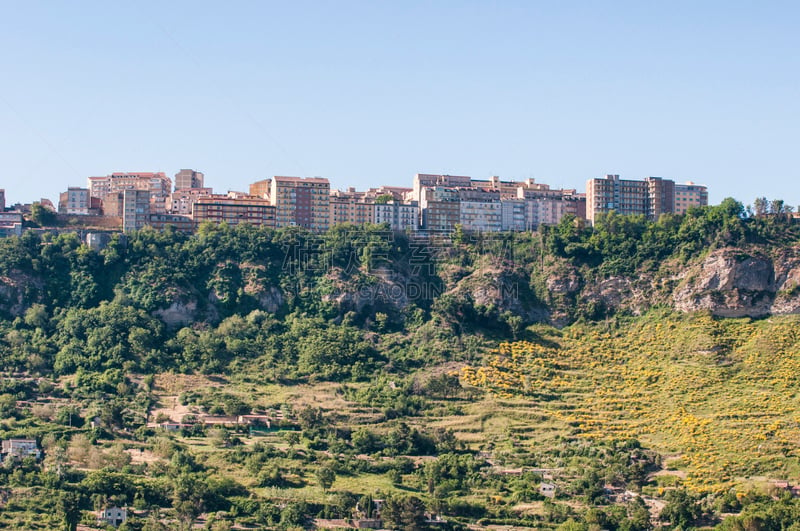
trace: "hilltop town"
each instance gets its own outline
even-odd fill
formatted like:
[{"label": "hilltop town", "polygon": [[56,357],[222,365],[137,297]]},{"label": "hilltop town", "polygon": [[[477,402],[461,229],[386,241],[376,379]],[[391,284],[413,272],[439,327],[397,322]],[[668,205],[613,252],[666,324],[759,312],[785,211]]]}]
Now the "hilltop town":
[{"label": "hilltop town", "polygon": [[[170,225],[176,230],[190,233],[206,222],[233,225],[244,223],[272,228],[295,226],[321,233],[338,224],[385,224],[394,231],[450,232],[459,226],[466,231],[487,232],[536,230],[540,225],[556,225],[567,215],[592,222],[602,213],[614,211],[624,214],[637,214],[653,220],[666,213],[683,214],[690,208],[708,205],[708,192],[705,186],[692,183],[679,184],[659,177],[647,177],[642,180],[625,180],[614,174],[587,181],[585,193],[574,189],[556,189],[532,179],[521,181],[504,181],[495,176],[483,181],[466,176],[415,174],[412,187],[382,186],[364,191],[331,189],[329,179],[277,176],[251,183],[247,192],[230,191],[222,195],[205,186],[205,174],[191,169],[181,169],[172,179],[162,172],[119,172],[104,176],[89,177],[87,187],[70,187],[60,194],[57,206],[45,198],[35,207],[44,217],[45,225],[88,227],[101,230],[130,232],[148,226],[160,231]],[[37,205],[15,205],[6,211],[3,192],[0,196],[0,235],[20,235],[25,226],[22,219]]]}]

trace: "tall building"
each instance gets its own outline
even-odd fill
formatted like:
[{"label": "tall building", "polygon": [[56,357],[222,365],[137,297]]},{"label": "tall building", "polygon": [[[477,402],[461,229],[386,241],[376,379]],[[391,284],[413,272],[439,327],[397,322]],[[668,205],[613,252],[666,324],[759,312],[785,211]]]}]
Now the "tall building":
[{"label": "tall building", "polygon": [[365,192],[357,192],[354,188],[349,188],[347,191],[335,190],[330,191],[329,204],[329,226],[332,227],[338,224],[345,223],[362,224],[374,222],[374,200]]},{"label": "tall building", "polygon": [[488,232],[500,231],[502,227],[502,206],[500,200],[500,189],[495,190],[473,187],[458,189],[459,201],[459,222],[463,229],[471,231]]},{"label": "tall building", "polygon": [[420,209],[421,215],[421,228],[428,231],[441,231],[448,232],[454,230],[456,225],[460,223],[460,198],[458,188],[448,188],[440,186],[422,186],[421,193]]},{"label": "tall building", "polygon": [[6,206],[5,191],[4,189],[0,189],[0,212],[4,211]]},{"label": "tall building", "polygon": [[270,187],[269,201],[276,209],[276,224],[278,228],[289,226],[296,226],[303,227],[316,232],[322,232],[328,229],[330,221],[329,207],[330,201],[330,185],[328,179],[320,178],[307,178],[276,176],[271,180]]},{"label": "tall building", "polygon": [[204,188],[204,174],[190,169],[181,169],[175,176],[175,191],[182,190],[200,188]]},{"label": "tall building", "polygon": [[647,177],[643,180],[647,183],[648,189],[648,196],[645,211],[645,215],[652,220],[657,220],[660,215],[666,213],[674,213],[675,189],[675,185],[674,181],[661,178],[662,177]]},{"label": "tall building", "polygon": [[593,224],[598,214],[615,211],[621,214],[637,214],[646,216],[649,220],[656,220],[661,215],[667,213],[684,213],[691,206],[704,206],[708,204],[707,187],[693,183],[677,184],[671,180],[658,177],[647,177],[641,181],[620,179],[618,175],[607,175],[602,179],[591,179],[587,181],[586,208],[588,218]]},{"label": "tall building", "polygon": [[501,231],[523,231],[528,228],[527,217],[527,207],[525,199],[513,198],[505,198],[501,200]]},{"label": "tall building", "polygon": [[151,195],[149,190],[128,189],[121,192],[122,200],[122,218],[123,232],[129,232],[142,229],[144,226],[148,225],[151,211]]},{"label": "tall building", "polygon": [[708,194],[706,186],[696,184],[692,182],[688,182],[684,184],[675,184],[675,197],[674,202],[676,214],[684,214],[689,208],[707,206],[708,204]]},{"label": "tall building", "polygon": [[374,222],[377,224],[387,223],[391,229],[397,231],[415,231],[419,230],[419,220],[420,216],[418,203],[414,202],[407,203],[393,200],[383,203],[376,203],[373,205],[374,213]]},{"label": "tall building", "polygon": [[267,200],[254,197],[231,197],[227,195],[199,196],[193,205],[192,217],[196,226],[206,221],[218,224],[224,222],[230,225],[235,225],[246,223],[253,225],[274,228],[276,224],[276,208]]},{"label": "tall building", "polygon": [[608,174],[602,179],[591,179],[587,181],[587,219],[593,224],[599,214],[614,211],[624,215],[638,214],[647,215],[649,198],[649,182],[621,179],[615,174]]}]

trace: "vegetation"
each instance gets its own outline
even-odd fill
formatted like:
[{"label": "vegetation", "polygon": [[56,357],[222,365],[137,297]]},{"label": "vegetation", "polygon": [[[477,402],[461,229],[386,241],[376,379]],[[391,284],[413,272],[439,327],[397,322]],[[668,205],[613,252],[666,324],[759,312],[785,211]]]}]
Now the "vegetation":
[{"label": "vegetation", "polygon": [[[723,204],[653,221],[609,214],[592,229],[570,219],[532,234],[468,234],[426,238],[389,232],[384,226],[339,226],[320,236],[293,228],[273,231],[244,226],[203,226],[195,236],[148,230],[114,238],[102,251],[88,248],[73,234],[26,234],[0,241],[0,438],[33,437],[44,451],[44,460],[7,458],[0,470],[0,528],[47,529],[97,525],[91,511],[114,505],[129,507],[128,529],[227,528],[236,525],[281,529],[309,528],[315,519],[380,518],[394,529],[511,525],[543,529],[651,529],[655,524],[679,528],[720,525],[722,529],[787,529],[800,507],[777,479],[799,483],[797,382],[797,318],[720,319],[703,312],[682,314],[654,305],[642,316],[579,297],[579,290],[552,289],[554,281],[586,285],[621,276],[649,275],[670,290],[669,267],[685,268],[716,247],[779,252],[800,242],[798,227],[783,204],[757,201],[755,211],[728,199]],[[546,325],[557,314],[562,328]]]}]

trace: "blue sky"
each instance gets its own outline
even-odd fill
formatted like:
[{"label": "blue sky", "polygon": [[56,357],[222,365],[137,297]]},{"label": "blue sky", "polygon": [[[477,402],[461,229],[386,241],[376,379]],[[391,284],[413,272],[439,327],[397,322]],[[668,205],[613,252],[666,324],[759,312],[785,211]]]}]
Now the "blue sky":
[{"label": "blue sky", "polygon": [[10,202],[54,199],[69,186],[85,186],[86,177],[120,171],[163,171],[171,176],[181,168],[200,169],[215,191],[246,190],[248,183],[274,175],[323,176],[338,186],[409,185],[416,172],[530,178],[553,186],[583,189],[588,178],[616,172],[624,178],[655,176],[708,184],[712,204],[732,195],[746,204],[761,195],[800,205],[800,4],[795,2],[681,1],[590,2],[490,1],[185,2],[25,1],[0,0],[3,16],[0,20],[0,158],[3,168],[0,184]]}]

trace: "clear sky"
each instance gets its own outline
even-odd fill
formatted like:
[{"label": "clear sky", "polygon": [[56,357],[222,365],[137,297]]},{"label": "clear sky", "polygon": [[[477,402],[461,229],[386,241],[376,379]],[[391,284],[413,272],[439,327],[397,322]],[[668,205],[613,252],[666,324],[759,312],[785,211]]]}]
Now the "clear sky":
[{"label": "clear sky", "polygon": [[324,176],[337,188],[410,184],[414,173],[442,173],[511,179],[534,178],[551,186],[584,189],[586,179],[612,173],[637,180],[649,175],[708,184],[712,204],[732,195],[747,204],[760,195],[800,203],[800,3],[741,1],[413,1],[174,1],[150,2],[0,0],[0,183],[9,202],[29,202],[44,197],[54,200],[69,186],[86,186],[86,177],[120,171],[163,171],[172,177],[181,167],[202,170],[214,191],[245,190],[250,182],[275,175]]}]

